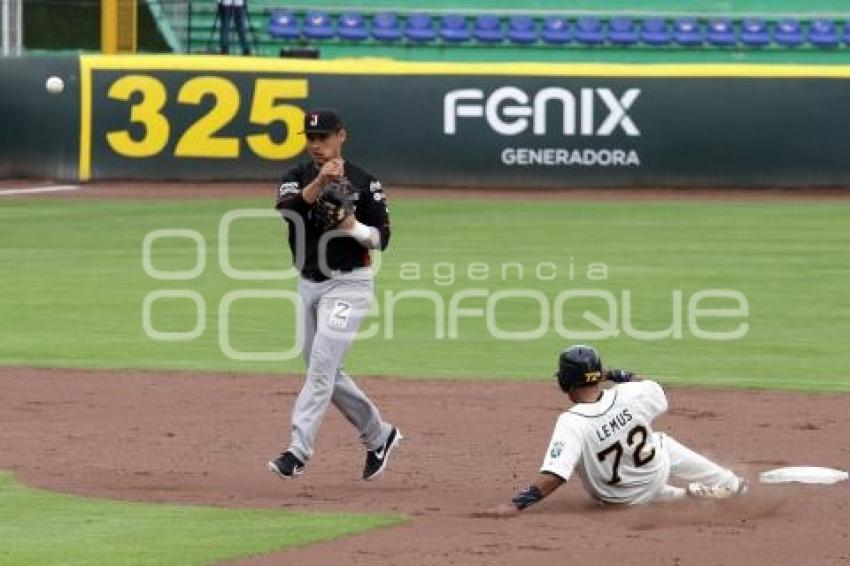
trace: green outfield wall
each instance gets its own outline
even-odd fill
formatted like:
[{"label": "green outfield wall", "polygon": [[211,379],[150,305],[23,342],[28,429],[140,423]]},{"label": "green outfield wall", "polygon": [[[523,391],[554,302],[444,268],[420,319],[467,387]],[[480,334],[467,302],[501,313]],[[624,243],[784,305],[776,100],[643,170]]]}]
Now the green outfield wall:
[{"label": "green outfield wall", "polygon": [[[850,113],[843,110],[850,95],[850,66],[662,65],[413,63],[384,60],[303,61],[211,56],[85,56],[0,60],[0,119],[3,125],[1,170],[4,175],[46,177],[72,181],[120,179],[175,180],[273,180],[286,167],[304,157],[305,141],[300,132],[305,108],[330,107],[340,110],[350,129],[347,156],[370,166],[388,183],[457,186],[558,187],[566,186],[821,186],[850,184],[849,148]],[[64,78],[66,89],[60,94],[48,94],[43,84],[51,74]]]},{"label": "green outfield wall", "polygon": [[[18,58],[0,58],[0,177],[43,177],[69,180],[76,179],[79,174],[79,140],[80,106],[79,62],[77,57],[22,57]],[[63,77],[65,85],[64,92],[50,95],[45,88],[46,79],[51,76]]]}]

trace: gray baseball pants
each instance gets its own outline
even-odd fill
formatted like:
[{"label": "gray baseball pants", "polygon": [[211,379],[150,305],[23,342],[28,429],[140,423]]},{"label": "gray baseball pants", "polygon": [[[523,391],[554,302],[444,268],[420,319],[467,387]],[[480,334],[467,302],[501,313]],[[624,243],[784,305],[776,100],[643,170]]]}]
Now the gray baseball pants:
[{"label": "gray baseball pants", "polygon": [[303,341],[303,356],[307,370],[305,382],[296,400],[292,414],[292,438],[289,450],[304,463],[313,456],[315,440],[328,406],[332,402],[359,431],[361,440],[368,450],[378,449],[385,441],[392,427],[383,421],[378,409],[343,370],[343,362],[359,327],[372,302],[374,289],[371,268],[362,268],[346,273],[335,273],[331,279],[323,282],[314,282],[301,277],[298,287],[303,309],[299,327],[300,336]]}]

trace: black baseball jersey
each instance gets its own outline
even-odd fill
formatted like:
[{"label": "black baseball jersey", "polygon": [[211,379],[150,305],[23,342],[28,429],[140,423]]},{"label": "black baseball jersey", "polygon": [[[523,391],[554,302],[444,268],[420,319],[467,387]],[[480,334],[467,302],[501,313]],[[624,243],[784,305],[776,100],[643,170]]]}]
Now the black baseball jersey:
[{"label": "black baseball jersey", "polygon": [[[314,274],[319,272],[321,267],[318,258],[319,240],[322,233],[313,220],[313,207],[302,198],[302,190],[318,176],[319,168],[310,160],[293,167],[284,174],[279,187],[275,209],[289,210],[301,216],[305,229],[304,256],[303,265],[296,256],[299,243],[296,238],[299,231],[293,225],[292,221],[288,218],[289,232],[288,239],[294,262],[303,274],[307,273]],[[386,249],[390,236],[390,227],[386,197],[380,182],[374,176],[347,160],[344,164],[344,176],[349,180],[357,194],[355,205],[355,217],[362,224],[376,228],[380,235],[380,250]],[[327,266],[333,270],[349,271],[356,268],[370,265],[371,261],[369,250],[352,237],[339,237],[331,240],[327,245]]]}]

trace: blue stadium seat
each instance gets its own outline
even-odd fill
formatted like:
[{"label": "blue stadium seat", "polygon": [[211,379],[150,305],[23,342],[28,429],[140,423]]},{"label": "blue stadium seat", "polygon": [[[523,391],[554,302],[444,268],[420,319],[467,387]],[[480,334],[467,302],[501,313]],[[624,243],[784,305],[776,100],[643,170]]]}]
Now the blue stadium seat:
[{"label": "blue stadium seat", "polygon": [[337,33],[340,39],[351,41],[361,41],[368,38],[368,33],[363,16],[359,13],[355,12],[349,12],[341,15],[338,21],[338,28]]},{"label": "blue stadium seat", "polygon": [[268,25],[268,32],[270,36],[279,39],[299,39],[301,34],[294,16],[289,10],[273,10],[270,15]]},{"label": "blue stadium seat", "polygon": [[569,22],[565,19],[561,17],[552,16],[545,19],[541,36],[544,42],[552,44],[562,44],[570,42],[572,38]]},{"label": "blue stadium seat", "polygon": [[684,46],[701,46],[704,42],[704,34],[700,24],[695,18],[677,18],[674,23],[674,39],[677,44]]},{"label": "blue stadium seat", "polygon": [[455,43],[462,43],[470,40],[471,36],[466,17],[461,15],[446,15],[441,18],[440,37],[445,41]]},{"label": "blue stadium seat", "polygon": [[372,22],[371,33],[373,38],[380,41],[389,42],[397,41],[402,38],[402,33],[398,23],[398,17],[393,13],[385,12],[376,14],[373,18]]},{"label": "blue stadium seat", "polygon": [[839,35],[835,25],[831,20],[818,19],[811,22],[809,28],[809,41],[814,45],[821,48],[833,48],[837,46],[839,41]]},{"label": "blue stadium seat", "polygon": [[716,46],[723,47],[734,46],[737,42],[734,25],[730,20],[723,18],[709,20],[706,37],[709,44]]},{"label": "blue stadium seat", "polygon": [[794,47],[800,45],[803,41],[803,36],[800,24],[796,19],[783,19],[775,25],[773,36],[775,42],[786,47]]},{"label": "blue stadium seat", "polygon": [[648,45],[658,46],[669,45],[671,41],[671,35],[667,21],[661,18],[648,18],[643,21],[640,34],[640,38],[642,42]]},{"label": "blue stadium seat", "polygon": [[426,43],[436,40],[436,34],[431,16],[424,14],[411,14],[407,19],[405,31],[406,37],[411,41],[418,43]]},{"label": "blue stadium seat", "polygon": [[846,45],[850,45],[850,20],[849,20],[845,23],[843,35],[843,40]]},{"label": "blue stadium seat", "polygon": [[638,41],[638,32],[632,19],[624,17],[615,17],[609,21],[607,38],[612,44],[619,45],[632,45]]},{"label": "blue stadium seat", "polygon": [[604,43],[604,33],[602,24],[599,18],[593,17],[579,17],[576,21],[574,35],[575,40],[580,43],[586,45],[598,45]]},{"label": "blue stadium seat", "polygon": [[334,32],[329,15],[327,13],[318,11],[311,11],[306,13],[304,20],[302,31],[303,35],[308,39],[321,40],[329,39],[334,37]]},{"label": "blue stadium seat", "polygon": [[504,41],[504,35],[501,21],[498,17],[487,15],[481,15],[476,18],[474,26],[473,35],[476,40],[485,43],[498,43]]},{"label": "blue stadium seat", "polygon": [[768,45],[771,40],[767,24],[761,19],[749,18],[742,21],[741,28],[740,39],[743,44],[754,47],[759,47]]},{"label": "blue stadium seat", "polygon": [[512,16],[509,20],[508,32],[507,37],[513,43],[525,45],[535,43],[538,39],[534,18],[527,16]]}]

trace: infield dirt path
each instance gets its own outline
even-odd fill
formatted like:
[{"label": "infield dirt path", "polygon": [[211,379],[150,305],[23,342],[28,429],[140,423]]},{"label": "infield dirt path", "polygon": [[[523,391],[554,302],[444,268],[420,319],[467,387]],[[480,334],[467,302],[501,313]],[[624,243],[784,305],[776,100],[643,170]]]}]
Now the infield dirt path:
[{"label": "infield dirt path", "polygon": [[[568,189],[498,188],[491,189],[408,186],[401,187],[391,186],[386,189],[390,200],[410,198],[432,198],[470,200],[488,199],[534,201],[709,201],[742,202],[782,201],[797,202],[828,201],[850,201],[850,187],[820,188],[752,188],[744,189],[692,188],[572,188]],[[4,198],[33,198],[58,200],[77,199],[113,200],[121,199],[191,200],[210,199],[268,198],[271,206],[276,196],[277,184],[274,178],[267,183],[250,182],[244,183],[211,182],[207,183],[171,182],[99,182],[80,185],[80,190],[8,196]],[[8,179],[0,181],[0,197],[3,189],[16,189],[49,186],[56,183],[49,181]]]},{"label": "infield dirt path", "polygon": [[[755,486],[746,498],[724,502],[689,501],[631,509],[602,508],[589,503],[577,482],[572,482],[527,514],[512,520],[471,519],[469,513],[504,501],[535,476],[557,414],[568,404],[553,383],[525,383],[367,379],[358,380],[406,436],[385,475],[373,483],[358,480],[364,454],[350,425],[331,408],[320,435],[316,456],[300,479],[285,483],[265,470],[265,461],[283,447],[290,407],[302,381],[296,377],[127,371],[41,370],[0,368],[0,469],[12,469],[25,484],[82,495],[131,500],[307,510],[397,512],[411,517],[404,525],[248,560],[244,564],[329,565],[511,565],[576,564],[837,566],[850,563],[850,482],[832,486]],[[672,411],[657,422],[658,429],[752,478],[762,470],[787,465],[817,465],[847,468],[850,461],[850,415],[848,397],[743,391],[673,389],[668,391]]]}]

